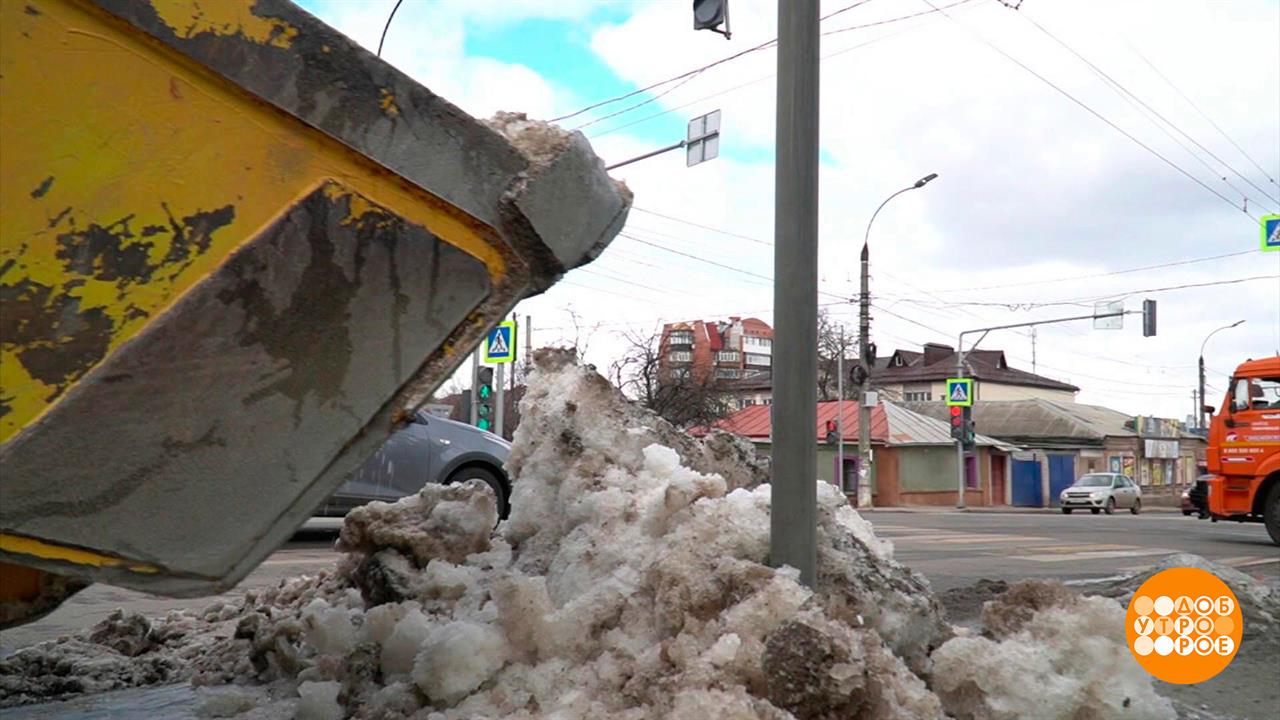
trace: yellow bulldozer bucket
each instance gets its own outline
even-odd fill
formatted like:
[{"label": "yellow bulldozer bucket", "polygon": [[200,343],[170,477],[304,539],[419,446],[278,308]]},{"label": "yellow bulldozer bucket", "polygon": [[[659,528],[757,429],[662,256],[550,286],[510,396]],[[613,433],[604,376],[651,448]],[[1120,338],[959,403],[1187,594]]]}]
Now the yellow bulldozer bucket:
[{"label": "yellow bulldozer bucket", "polygon": [[0,532],[0,561],[25,566],[10,586],[35,587],[30,569],[179,596],[212,593],[231,587],[273,550],[457,367],[482,336],[518,302],[599,253],[625,221],[629,196],[610,181],[582,135],[563,134],[553,156],[522,152],[519,142],[470,117],[322,23],[284,0],[8,0],[0,4]]}]

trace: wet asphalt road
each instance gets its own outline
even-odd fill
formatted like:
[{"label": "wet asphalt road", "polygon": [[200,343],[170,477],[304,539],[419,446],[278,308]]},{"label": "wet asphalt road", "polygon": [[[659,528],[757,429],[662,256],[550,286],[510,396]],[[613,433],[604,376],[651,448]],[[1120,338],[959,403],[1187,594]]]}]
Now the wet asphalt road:
[{"label": "wet asphalt road", "polygon": [[959,512],[951,510],[901,511],[887,509],[867,511],[864,516],[874,524],[878,535],[894,541],[896,559],[928,576],[936,590],[965,586],[983,578],[1007,581],[1027,577],[1079,580],[1111,576],[1142,569],[1175,552],[1192,553],[1235,568],[1274,584],[1280,584],[1280,548],[1272,544],[1261,524],[1216,523],[1167,511],[1147,511],[1137,517],[1123,511],[1111,516],[1036,512]]}]

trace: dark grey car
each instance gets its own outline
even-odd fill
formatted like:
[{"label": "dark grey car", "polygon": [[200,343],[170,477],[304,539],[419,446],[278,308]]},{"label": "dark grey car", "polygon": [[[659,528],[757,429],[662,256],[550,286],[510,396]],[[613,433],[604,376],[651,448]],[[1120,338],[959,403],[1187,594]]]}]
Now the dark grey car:
[{"label": "dark grey car", "polygon": [[508,514],[511,486],[503,468],[511,447],[503,438],[470,425],[418,412],[411,421],[399,430],[344,483],[316,512],[317,516],[343,516],[352,508],[374,500],[391,501],[416,493],[427,483],[449,484],[474,479],[483,480],[497,493],[499,512],[503,518]]}]

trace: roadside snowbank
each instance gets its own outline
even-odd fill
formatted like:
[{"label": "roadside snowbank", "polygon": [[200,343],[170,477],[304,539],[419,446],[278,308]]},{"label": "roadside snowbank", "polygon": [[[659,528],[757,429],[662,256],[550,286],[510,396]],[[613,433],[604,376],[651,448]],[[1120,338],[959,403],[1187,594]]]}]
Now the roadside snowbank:
[{"label": "roadside snowbank", "polygon": [[[333,571],[294,580],[201,613],[175,613],[155,621],[123,614],[91,635],[22,651],[0,663],[0,705],[137,684],[189,679],[197,685],[266,684],[273,698],[289,695],[298,718],[601,718],[831,718],[1165,717],[1172,714],[1123,647],[1122,611],[1116,601],[1051,591],[1006,597],[1011,608],[990,610],[992,637],[955,636],[923,577],[893,561],[893,551],[830,485],[819,484],[818,585],[813,591],[798,584],[794,571],[768,567],[769,471],[746,442],[719,433],[697,441],[625,400],[607,381],[562,351],[543,351],[536,356],[508,469],[515,480],[511,516],[494,535],[497,509],[483,484],[432,487],[394,504],[375,503],[350,514],[338,543],[345,556]],[[75,663],[101,666],[104,681],[62,691],[59,678]],[[243,702],[229,695],[210,703],[209,715],[233,713]]]}]

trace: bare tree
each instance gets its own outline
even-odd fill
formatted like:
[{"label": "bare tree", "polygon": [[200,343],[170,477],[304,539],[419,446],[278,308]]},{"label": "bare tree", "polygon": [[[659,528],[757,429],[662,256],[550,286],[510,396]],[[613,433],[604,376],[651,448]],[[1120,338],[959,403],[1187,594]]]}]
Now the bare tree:
[{"label": "bare tree", "polygon": [[837,400],[839,359],[843,354],[845,378],[843,399],[849,399],[856,396],[856,390],[848,380],[848,372],[851,365],[857,362],[857,338],[856,329],[832,318],[825,308],[820,308],[818,318],[818,374],[817,379],[819,400]]},{"label": "bare tree", "polygon": [[732,410],[726,390],[710,371],[699,371],[692,368],[686,373],[664,373],[661,361],[660,335],[629,332],[623,335],[628,344],[627,351],[610,366],[609,378],[628,396],[680,428],[707,426],[728,415]]}]

